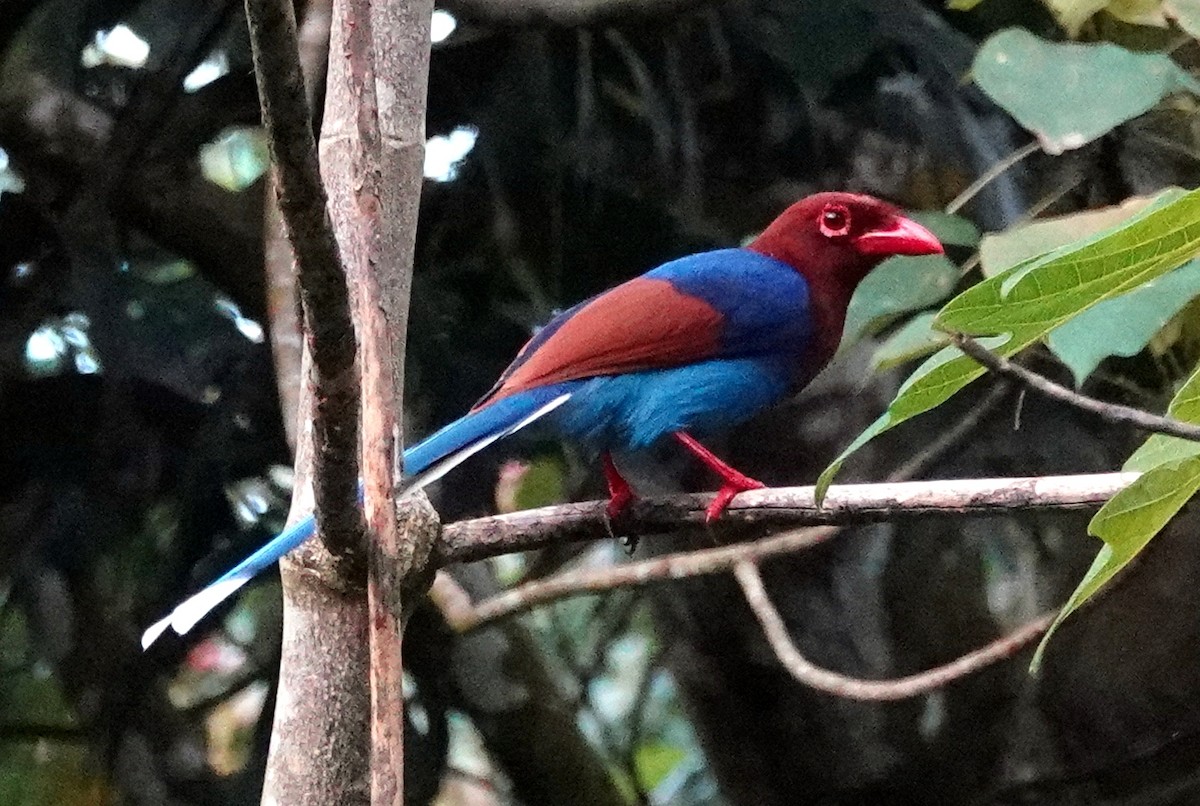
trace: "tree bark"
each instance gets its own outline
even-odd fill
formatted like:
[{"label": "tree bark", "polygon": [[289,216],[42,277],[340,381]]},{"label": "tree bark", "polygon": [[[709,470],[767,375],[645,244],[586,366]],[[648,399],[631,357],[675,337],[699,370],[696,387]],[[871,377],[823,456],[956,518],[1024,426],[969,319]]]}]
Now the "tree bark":
[{"label": "tree bark", "polygon": [[[328,804],[367,804],[369,800],[370,695],[366,683],[369,671],[365,590],[361,584],[340,589],[330,581],[341,579],[322,540],[310,540],[280,562],[284,602],[282,656],[273,730],[262,800],[263,806],[324,806]],[[293,499],[291,520],[312,512],[311,474],[313,396],[311,386],[305,387],[297,454],[296,494]]]},{"label": "tree bark", "polygon": [[361,441],[364,500],[370,539],[367,582],[370,701],[370,802],[375,806],[396,806],[403,802],[403,749],[404,705],[402,693],[401,633],[407,616],[407,591],[421,592],[419,580],[438,530],[436,516],[423,498],[398,508],[393,493],[400,479],[405,344],[419,201],[423,176],[424,118],[429,61],[432,0],[395,0],[379,4],[360,0],[339,0],[334,4],[327,97],[320,152],[333,220],[346,264],[361,349],[363,403]]}]

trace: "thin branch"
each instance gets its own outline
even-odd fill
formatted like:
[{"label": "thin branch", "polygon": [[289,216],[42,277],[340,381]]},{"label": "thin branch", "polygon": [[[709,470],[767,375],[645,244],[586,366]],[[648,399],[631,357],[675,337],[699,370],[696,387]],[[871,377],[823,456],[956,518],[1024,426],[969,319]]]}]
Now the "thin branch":
[{"label": "thin branch", "polygon": [[[721,518],[734,523],[860,523],[912,515],[998,514],[1015,510],[1095,509],[1139,476],[1135,472],[1054,477],[913,482],[894,484],[839,485],[830,488],[823,510],[812,504],[813,488],[779,488],[742,493]],[[580,569],[524,585],[484,600],[473,608],[446,585],[437,586],[439,606],[453,608],[452,626],[461,632],[561,599],[624,587],[638,587],[688,577],[730,571],[739,561],[758,561],[774,556],[805,550],[828,540],[840,530],[828,524],[820,528],[796,530],[751,542],[665,555],[649,560],[596,570]],[[442,533],[456,544],[478,532],[491,534],[490,551],[470,559],[523,548],[532,535],[522,532],[543,524],[555,540],[607,539],[603,524],[601,501],[531,511],[542,514],[525,519],[502,516],[448,525]],[[687,495],[634,505],[644,512],[657,507],[663,512],[640,523],[646,533],[670,531],[668,512],[676,512],[674,523],[702,521],[707,496]],[[546,543],[535,533],[535,546]],[[580,516],[594,509],[590,518]]]},{"label": "thin branch", "polygon": [[327,206],[298,51],[293,4],[276,0],[245,0],[264,124],[275,171],[276,195],[296,261],[308,346],[312,354],[311,377],[316,399],[314,426],[314,493],[323,537],[335,556],[352,554],[361,547],[362,517],[357,505],[357,467],[358,385],[355,369],[355,343],[344,268]]},{"label": "thin branch", "polygon": [[[746,545],[713,550],[696,559],[692,552],[651,560],[649,569],[640,570],[640,566],[621,566],[632,571],[594,570],[568,572],[550,579],[522,584],[483,602],[477,610],[468,594],[446,573],[439,571],[433,583],[431,598],[453,630],[462,632],[517,612],[511,608],[518,605],[521,610],[570,595],[571,585],[582,584],[587,592],[594,592],[632,580],[645,579],[648,585],[657,575],[673,579],[725,570],[728,558],[746,552]],[[922,472],[971,433],[1005,396],[1011,387],[1002,380],[994,386],[976,407],[924,450],[888,475],[890,482],[905,481]],[[762,557],[774,556],[777,547],[781,552],[801,550],[825,541],[836,534],[837,530],[795,531],[753,544]]]},{"label": "thin branch", "polygon": [[768,597],[759,571],[754,561],[744,560],[735,564],[734,573],[775,654],[794,679],[806,686],[841,697],[869,701],[889,701],[910,698],[943,687],[950,682],[1015,654],[1040,636],[1047,629],[1055,614],[1045,614],[985,646],[944,665],[916,674],[888,680],[864,680],[843,675],[817,666],[805,658],[792,641],[780,614]]},{"label": "thin branch", "polygon": [[[264,262],[266,269],[266,305],[270,328],[270,342],[275,366],[278,392],[287,441],[294,453],[298,439],[300,399],[304,376],[303,335],[298,304],[297,279],[293,267],[292,249],[285,234],[273,187],[268,189],[264,213]],[[311,0],[307,5],[298,33],[298,50],[306,85],[306,92],[311,112],[323,93],[328,61],[328,48],[332,19],[332,0]]]},{"label": "thin branch", "polygon": [[990,388],[984,397],[953,425],[889,473],[886,480],[890,482],[898,482],[907,481],[922,473],[954,448],[977,428],[986,419],[1011,391],[1011,384],[1002,378]]},{"label": "thin branch", "polygon": [[945,207],[945,212],[949,214],[955,214],[989,184],[1017,164],[1040,150],[1039,142],[1035,141],[1015,151],[997,162],[969,185]]},{"label": "thin branch", "polygon": [[726,572],[746,558],[762,558],[804,550],[824,542],[839,532],[838,527],[827,526],[791,531],[751,543],[741,543],[708,549],[667,554],[648,560],[599,569],[581,569],[565,572],[502,592],[479,603],[469,610],[456,610],[453,625],[459,631],[473,630],[496,620],[513,616],[554,601],[621,588],[632,588],[669,582],[681,578]]},{"label": "thin branch", "polygon": [[1015,379],[1030,389],[1050,398],[1094,414],[1111,423],[1132,425],[1146,431],[1180,438],[1191,441],[1200,441],[1200,426],[1164,416],[1156,415],[1137,408],[1101,401],[1073,391],[994,353],[970,337],[962,334],[953,334],[951,338],[955,345],[978,363],[993,373]]},{"label": "thin branch", "polygon": [[[820,508],[816,505],[814,487],[791,487],[754,490],[739,494],[712,528],[714,536],[727,538],[749,527],[871,523],[903,517],[938,515],[995,514],[1015,510],[1095,508],[1138,477],[1135,472],[1060,476],[945,480],[831,486]],[[703,526],[711,492],[637,500],[618,524],[609,524],[602,501],[572,503],[447,524],[435,549],[434,562],[440,566],[568,542],[610,539],[614,525],[622,535],[639,537],[673,531],[685,526]]]}]

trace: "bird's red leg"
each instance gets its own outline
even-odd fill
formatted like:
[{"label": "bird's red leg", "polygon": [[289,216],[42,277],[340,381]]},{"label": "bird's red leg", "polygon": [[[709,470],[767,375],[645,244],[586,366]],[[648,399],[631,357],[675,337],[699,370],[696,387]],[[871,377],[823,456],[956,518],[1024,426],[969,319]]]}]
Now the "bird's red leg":
[{"label": "bird's red leg", "polygon": [[601,456],[604,475],[608,488],[610,499],[606,507],[606,513],[610,520],[615,520],[624,512],[635,497],[628,483],[620,474],[615,465],[609,452],[605,451]]},{"label": "bird's red leg", "polygon": [[764,488],[764,484],[741,473],[720,459],[708,449],[687,433],[682,431],[674,433],[674,437],[722,479],[723,484],[706,511],[706,521],[710,522],[718,518],[736,495],[746,490]]}]

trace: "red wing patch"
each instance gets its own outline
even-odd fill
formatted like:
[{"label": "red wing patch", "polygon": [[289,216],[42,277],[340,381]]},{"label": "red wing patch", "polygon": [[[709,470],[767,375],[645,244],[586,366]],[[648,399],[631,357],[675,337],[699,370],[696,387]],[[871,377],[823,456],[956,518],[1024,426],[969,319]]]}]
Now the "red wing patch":
[{"label": "red wing patch", "polygon": [[711,356],[717,349],[723,326],[723,316],[706,302],[681,292],[666,279],[637,278],[612,289],[577,311],[527,357],[525,347],[499,383],[476,407],[530,388],[577,379],[679,365]]}]

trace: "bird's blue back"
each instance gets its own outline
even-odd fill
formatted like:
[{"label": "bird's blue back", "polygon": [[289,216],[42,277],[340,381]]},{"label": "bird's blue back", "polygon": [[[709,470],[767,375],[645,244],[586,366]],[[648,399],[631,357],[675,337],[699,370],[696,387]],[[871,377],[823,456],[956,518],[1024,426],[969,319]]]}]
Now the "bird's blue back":
[{"label": "bird's blue back", "polygon": [[[676,431],[713,432],[735,426],[786,396],[803,370],[805,355],[812,342],[813,321],[806,279],[785,264],[745,249],[725,249],[682,258],[648,272],[644,278],[667,280],[682,293],[705,302],[721,315],[722,326],[715,349],[677,366],[598,376],[569,382],[573,397],[546,420],[571,438],[599,450],[642,450]],[[644,311],[645,316],[665,315],[663,311]],[[569,319],[575,309],[562,316]]]},{"label": "bird's blue back", "polygon": [[809,347],[813,336],[814,322],[808,282],[800,273],[787,264],[745,248],[730,248],[692,255],[669,262],[645,274],[646,278],[665,279],[685,294],[702,300],[721,314],[725,323],[718,355],[708,357],[773,357],[783,359],[800,359]]}]

